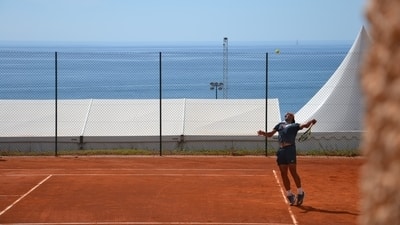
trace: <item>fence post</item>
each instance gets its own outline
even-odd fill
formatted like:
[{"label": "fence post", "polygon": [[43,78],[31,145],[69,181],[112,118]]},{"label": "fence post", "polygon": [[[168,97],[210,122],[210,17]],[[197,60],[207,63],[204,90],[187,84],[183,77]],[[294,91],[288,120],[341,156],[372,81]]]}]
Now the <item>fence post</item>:
[{"label": "fence post", "polygon": [[[268,110],[268,52],[266,53],[265,64],[265,78],[266,82],[265,91],[265,98],[266,100],[265,105],[265,128],[267,133],[268,129]],[[268,156],[268,140],[269,139],[265,138],[265,156]]]},{"label": "fence post", "polygon": [[159,155],[162,156],[162,54],[163,53],[159,52],[159,114],[159,143]]},{"label": "fence post", "polygon": [[57,64],[58,66],[58,61],[57,52],[55,52],[55,155],[57,158],[58,154],[58,69]]}]

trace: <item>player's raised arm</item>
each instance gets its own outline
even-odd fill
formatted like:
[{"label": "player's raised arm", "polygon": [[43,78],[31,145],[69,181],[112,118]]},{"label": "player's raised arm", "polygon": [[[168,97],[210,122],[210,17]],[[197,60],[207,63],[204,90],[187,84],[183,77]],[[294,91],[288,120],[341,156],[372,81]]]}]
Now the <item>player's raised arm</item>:
[{"label": "player's raised arm", "polygon": [[315,124],[317,121],[316,119],[313,119],[309,121],[300,125],[300,129],[306,128],[310,127],[310,126]]}]

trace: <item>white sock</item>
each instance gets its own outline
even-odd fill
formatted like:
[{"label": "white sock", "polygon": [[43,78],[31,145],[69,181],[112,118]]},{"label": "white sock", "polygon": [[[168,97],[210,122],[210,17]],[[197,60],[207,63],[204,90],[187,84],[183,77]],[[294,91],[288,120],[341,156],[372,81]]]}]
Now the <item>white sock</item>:
[{"label": "white sock", "polygon": [[298,193],[299,194],[301,194],[299,195],[303,194],[303,189],[301,187],[297,189]]},{"label": "white sock", "polygon": [[292,190],[287,190],[287,195],[285,196],[289,196],[293,195],[291,191]]}]

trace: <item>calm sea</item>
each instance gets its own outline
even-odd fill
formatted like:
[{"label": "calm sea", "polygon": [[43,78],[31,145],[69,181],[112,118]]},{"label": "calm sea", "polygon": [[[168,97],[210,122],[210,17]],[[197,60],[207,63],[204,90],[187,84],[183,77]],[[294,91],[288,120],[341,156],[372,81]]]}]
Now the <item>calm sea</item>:
[{"label": "calm sea", "polygon": [[[331,43],[315,42],[307,43],[251,43],[231,44],[224,52],[223,44],[201,44],[123,45],[66,45],[0,44],[0,99],[53,99],[55,95],[55,85],[59,86],[57,94],[59,99],[142,99],[165,98],[202,98],[255,99],[278,98],[282,112],[290,111],[296,112],[319,90],[335,71],[350,49],[352,42]],[[225,83],[221,90],[217,89],[211,90],[210,82],[220,82]],[[279,55],[275,52],[279,48]],[[57,84],[55,77],[57,70]]]}]

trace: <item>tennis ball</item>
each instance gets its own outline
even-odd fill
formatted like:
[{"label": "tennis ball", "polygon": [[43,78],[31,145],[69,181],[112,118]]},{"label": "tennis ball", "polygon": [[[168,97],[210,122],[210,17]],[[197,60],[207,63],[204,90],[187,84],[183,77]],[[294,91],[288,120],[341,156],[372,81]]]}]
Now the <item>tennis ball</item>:
[{"label": "tennis ball", "polygon": [[275,52],[276,54],[280,54],[280,49],[276,49]]}]

